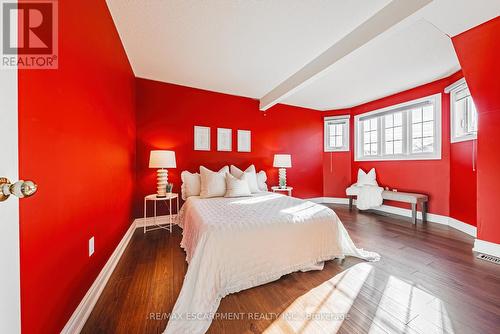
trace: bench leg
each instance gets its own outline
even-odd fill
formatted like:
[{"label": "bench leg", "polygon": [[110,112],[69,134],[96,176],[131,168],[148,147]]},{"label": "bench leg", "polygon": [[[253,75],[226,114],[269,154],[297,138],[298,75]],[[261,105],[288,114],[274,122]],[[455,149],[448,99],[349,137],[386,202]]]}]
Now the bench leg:
[{"label": "bench leg", "polygon": [[349,211],[352,211],[353,201],[353,197],[351,196],[347,197],[349,198]]},{"label": "bench leg", "polygon": [[416,211],[417,204],[415,203],[411,203],[412,213],[412,222],[415,226],[417,222],[417,209]]},{"label": "bench leg", "polygon": [[422,222],[427,222],[427,215],[428,207],[427,209],[428,202],[423,202],[421,203],[422,211]]}]

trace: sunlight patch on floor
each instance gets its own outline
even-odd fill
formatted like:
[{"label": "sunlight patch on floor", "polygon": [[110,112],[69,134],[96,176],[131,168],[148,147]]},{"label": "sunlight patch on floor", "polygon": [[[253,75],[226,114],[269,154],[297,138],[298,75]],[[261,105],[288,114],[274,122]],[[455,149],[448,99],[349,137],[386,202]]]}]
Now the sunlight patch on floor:
[{"label": "sunlight patch on floor", "polygon": [[264,332],[267,334],[290,333],[334,333],[339,329],[343,322],[345,316],[349,311],[361,288],[373,268],[370,264],[362,263],[352,267],[320,285],[295,300]]},{"label": "sunlight patch on floor", "polygon": [[[455,333],[451,320],[442,301],[437,298],[429,304],[428,304],[421,314],[411,321],[410,325],[418,331],[423,333],[436,334],[451,334]],[[471,329],[467,329],[470,331]]]},{"label": "sunlight patch on floor", "polygon": [[378,303],[376,312],[369,332],[379,326],[386,331],[390,333],[413,333],[417,331],[424,333],[450,333],[454,333],[451,326],[451,322],[446,313],[437,310],[430,307],[432,303],[440,302],[440,300],[431,294],[419,288],[412,282],[405,281],[394,276],[390,276],[387,282],[381,297]]},{"label": "sunlight patch on floor", "polygon": [[[349,315],[354,303],[356,312],[368,321],[366,330],[370,333],[401,333],[454,334],[453,326],[444,305],[441,300],[410,281],[406,281],[394,276],[389,276],[384,283],[378,276],[378,284],[384,286],[383,290],[375,289],[377,273],[375,268],[368,263],[360,263],[348,269],[296,299],[265,331],[266,334],[290,333],[304,334],[311,333],[336,333]],[[350,326],[355,325],[355,320],[350,320]],[[354,301],[360,297],[359,305]]]}]

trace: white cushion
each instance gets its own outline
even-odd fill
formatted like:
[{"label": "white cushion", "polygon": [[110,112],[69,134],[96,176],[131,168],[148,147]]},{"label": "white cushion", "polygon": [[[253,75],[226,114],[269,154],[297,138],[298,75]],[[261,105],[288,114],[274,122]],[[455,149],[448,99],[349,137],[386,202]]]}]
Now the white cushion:
[{"label": "white cushion", "polygon": [[243,173],[242,178],[238,179],[229,173],[226,173],[226,192],[224,197],[234,197],[251,196],[251,192],[247,181],[245,177],[250,174],[246,173]]},{"label": "white cushion", "polygon": [[259,188],[257,180],[257,176],[255,167],[252,163],[244,172],[237,167],[233,165],[230,166],[230,170],[232,175],[237,178],[241,178],[244,173],[248,173],[249,175],[245,178],[248,182],[250,189],[251,193],[257,193],[261,191]]},{"label": "white cushion", "polygon": [[371,185],[378,186],[378,184],[376,180],[376,172],[374,168],[373,168],[367,173],[365,173],[362,169],[358,169],[358,177],[356,185],[359,186],[367,185]]},{"label": "white cushion", "polygon": [[182,199],[185,200],[191,196],[199,196],[201,189],[201,181],[199,173],[191,173],[187,171],[183,171],[181,174],[182,185],[181,186]]},{"label": "white cushion", "polygon": [[226,194],[226,185],[225,176],[229,171],[229,167],[225,166],[218,172],[211,171],[203,166],[200,166],[200,173],[201,185],[200,196],[201,198],[222,197]]},{"label": "white cushion", "polygon": [[259,171],[261,172],[257,173],[257,179],[258,187],[261,192],[264,192],[268,190],[268,187],[266,183],[267,179],[267,175],[265,171]]}]

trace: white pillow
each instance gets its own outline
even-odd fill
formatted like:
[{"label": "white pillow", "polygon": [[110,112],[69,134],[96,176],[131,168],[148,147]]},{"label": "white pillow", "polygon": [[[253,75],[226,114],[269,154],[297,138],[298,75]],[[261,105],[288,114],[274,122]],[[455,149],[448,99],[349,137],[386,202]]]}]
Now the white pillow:
[{"label": "white pillow", "polygon": [[266,183],[267,179],[267,175],[265,171],[259,171],[261,172],[257,173],[257,179],[258,187],[260,191],[264,192],[268,190],[268,187]]},{"label": "white pillow", "polygon": [[241,180],[235,177],[229,173],[226,173],[226,192],[224,197],[236,197],[251,196],[250,188],[247,181],[245,177],[248,173],[243,174]]},{"label": "white pillow", "polygon": [[235,177],[240,179],[244,173],[248,173],[249,174],[246,178],[247,181],[249,185],[250,191],[253,193],[257,193],[261,191],[259,188],[257,180],[257,176],[255,167],[252,163],[244,172],[237,167],[233,165],[230,166],[231,174]]},{"label": "white pillow", "polygon": [[201,183],[200,174],[198,173],[191,173],[187,171],[183,171],[181,174],[182,186],[181,184],[182,199],[185,200],[189,197],[192,196],[198,196],[200,195],[201,187]]},{"label": "white pillow", "polygon": [[225,166],[218,172],[214,172],[208,169],[203,166],[200,166],[200,173],[201,185],[200,196],[201,198],[222,197],[226,194],[226,187],[225,174],[229,172],[229,167]]},{"label": "white pillow", "polygon": [[362,169],[358,169],[358,173],[357,186],[369,185],[378,186],[378,184],[376,180],[376,172],[374,168],[373,168],[367,173],[365,173]]}]

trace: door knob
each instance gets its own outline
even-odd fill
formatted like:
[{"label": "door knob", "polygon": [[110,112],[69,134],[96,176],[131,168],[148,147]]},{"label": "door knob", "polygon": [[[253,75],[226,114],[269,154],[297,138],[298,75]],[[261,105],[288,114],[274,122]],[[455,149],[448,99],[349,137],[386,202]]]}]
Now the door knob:
[{"label": "door knob", "polygon": [[33,181],[27,180],[28,181],[20,180],[12,184],[7,178],[0,177],[0,201],[5,201],[10,195],[14,195],[21,198],[29,197],[36,193],[37,189],[37,185]]}]

